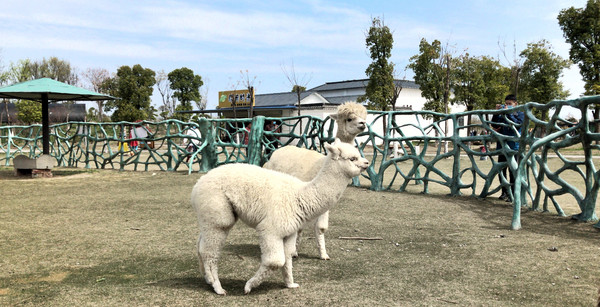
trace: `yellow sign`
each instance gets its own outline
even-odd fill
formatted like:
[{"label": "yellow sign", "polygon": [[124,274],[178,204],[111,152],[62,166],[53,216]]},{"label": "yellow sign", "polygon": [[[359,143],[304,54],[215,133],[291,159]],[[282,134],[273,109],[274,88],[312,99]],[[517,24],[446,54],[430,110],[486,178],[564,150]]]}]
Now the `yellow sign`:
[{"label": "yellow sign", "polygon": [[247,90],[243,90],[223,91],[219,92],[219,101],[218,108],[230,108],[234,106],[237,107],[250,107],[251,102],[255,100],[252,98],[250,91],[246,89]]}]

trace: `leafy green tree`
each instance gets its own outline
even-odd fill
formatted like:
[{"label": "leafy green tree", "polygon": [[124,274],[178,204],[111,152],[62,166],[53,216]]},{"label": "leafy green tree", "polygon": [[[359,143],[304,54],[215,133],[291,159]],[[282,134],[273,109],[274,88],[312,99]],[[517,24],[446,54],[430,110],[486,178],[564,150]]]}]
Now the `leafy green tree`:
[{"label": "leafy green tree", "polygon": [[[472,57],[467,53],[455,59],[455,70],[454,74],[456,81],[453,89],[454,93],[453,103],[465,104],[467,111],[479,109],[494,109],[496,104],[501,101],[508,91],[509,87],[507,82],[506,76],[510,75],[510,68],[506,68],[501,65],[498,60],[486,56]],[[469,125],[471,124],[471,116],[469,115],[467,120]]]},{"label": "leafy green tree", "polygon": [[486,87],[481,70],[480,64],[477,58],[471,56],[467,53],[455,59],[455,65],[456,69],[455,74],[457,81],[454,87],[454,95],[453,102],[465,105],[467,112],[476,109],[484,99]]},{"label": "leafy green tree", "polygon": [[497,60],[487,56],[471,57],[468,53],[461,56],[455,60],[455,70],[454,74],[456,82],[453,88],[454,92],[453,102],[465,105],[468,111],[479,109],[494,109],[496,104],[501,101],[509,90],[506,76],[510,74],[510,68],[503,67]]},{"label": "leafy green tree", "polygon": [[[5,66],[4,66],[2,57],[0,55],[0,86],[2,86],[8,83],[9,79],[9,74],[8,70],[6,70]],[[1,52],[1,48],[0,50]]]},{"label": "leafy green tree", "polygon": [[36,101],[26,100],[20,100],[15,104],[17,109],[17,116],[19,120],[28,125],[36,123],[40,123],[42,120],[42,112],[41,103]]},{"label": "leafy green tree", "polygon": [[[38,61],[32,61],[28,59],[23,60],[11,65],[10,69],[5,74],[6,80],[15,83],[46,77],[62,82],[70,84],[76,84],[78,80],[77,75],[72,70],[70,63],[67,61],[58,59],[56,56]],[[18,118],[25,123],[31,124],[31,123],[41,122],[42,107],[41,103],[34,101],[29,101],[23,100],[17,102]],[[74,102],[64,102],[72,104]]]},{"label": "leafy green tree", "polygon": [[588,0],[585,8],[578,8],[572,7],[561,10],[558,16],[558,22],[562,30],[567,43],[571,44],[570,53],[570,59],[579,66],[580,72],[585,82],[585,94],[590,95],[596,95],[600,94],[600,0]]},{"label": "leafy green tree", "polygon": [[121,66],[114,77],[106,80],[102,85],[103,90],[105,90],[113,96],[120,99],[107,102],[105,109],[107,111],[114,109],[114,112],[110,118],[114,121],[128,121],[133,122],[139,120],[143,120],[150,119],[153,115],[154,110],[151,106],[151,97],[155,80],[155,72],[148,68],[143,68],[141,65],[137,64],[132,67],[126,66]]},{"label": "leafy green tree", "polygon": [[[199,90],[203,83],[201,76],[197,75],[189,68],[184,67],[182,68],[173,70],[168,75],[168,79],[170,83],[170,87],[173,91],[172,96],[180,102],[175,109],[175,111],[189,111],[193,110],[192,101],[197,102],[201,100],[200,90]],[[176,113],[174,117],[181,120],[189,120],[191,114],[186,114]]]},{"label": "leafy green tree", "polygon": [[78,76],[73,71],[69,62],[55,57],[51,57],[48,59],[44,58],[43,60],[39,61],[29,62],[29,69],[32,75],[32,79],[46,78],[50,78],[55,80],[69,84],[76,85],[78,81]]},{"label": "leafy green tree", "polygon": [[495,109],[495,105],[504,101],[505,96],[509,93],[510,85],[510,77],[512,73],[512,68],[502,66],[498,60],[487,56],[480,57],[479,65],[483,78],[483,80],[486,85],[485,94],[482,101],[478,105],[477,109]]},{"label": "leafy green tree", "polygon": [[18,83],[26,81],[33,79],[31,69],[31,61],[28,59],[18,61],[17,63],[11,63],[8,72],[8,77],[9,83]]},{"label": "leafy green tree", "polygon": [[[42,122],[42,106],[40,102],[21,100],[16,100],[15,104],[17,108],[17,118],[24,123],[29,124]],[[10,65],[9,69],[6,74],[8,83],[18,83],[34,79],[33,78],[31,69],[32,67],[32,62],[28,59],[24,59]]]},{"label": "leafy green tree", "polygon": [[366,39],[366,45],[369,50],[373,62],[368,67],[365,72],[369,79],[364,96],[359,99],[359,101],[368,101],[368,109],[385,110],[396,102],[392,100],[395,96],[396,88],[394,82],[394,64],[389,61],[393,44],[393,36],[389,28],[378,18],[373,18],[371,27],[369,29]]},{"label": "leafy green tree", "polygon": [[434,40],[430,45],[424,37],[419,44],[419,54],[410,58],[410,63],[407,67],[413,70],[415,74],[415,82],[420,86],[421,94],[427,101],[424,106],[424,109],[446,114],[447,103],[452,82],[453,75],[450,70],[451,64],[451,59],[447,51],[447,48],[443,48],[439,40]]},{"label": "leafy green tree", "polygon": [[[584,87],[586,95],[596,95],[600,94],[600,0],[588,0],[585,8],[578,8],[572,7],[561,10],[558,16],[558,22],[562,30],[567,43],[571,45],[569,55],[572,62],[577,64],[581,74],[585,83]],[[596,131],[600,131],[600,105],[596,104],[593,108],[593,114],[596,124]]]},{"label": "leafy green tree", "polygon": [[86,117],[86,121],[91,122],[99,122],[99,114],[98,110],[95,109],[97,108],[91,107],[87,110]]},{"label": "leafy green tree", "polygon": [[301,93],[305,91],[306,91],[306,87],[298,85],[294,85],[291,91],[292,92],[297,93]]},{"label": "leafy green tree", "polygon": [[[520,56],[524,59],[521,76],[521,91],[519,95],[519,100],[524,101],[533,101],[544,104],[556,99],[563,99],[567,97],[569,93],[563,89],[563,84],[559,80],[563,70],[571,65],[570,61],[564,59],[552,51],[551,46],[545,39],[535,43],[529,43],[526,49],[521,52]],[[547,110],[540,113],[542,121],[547,118]]]}]

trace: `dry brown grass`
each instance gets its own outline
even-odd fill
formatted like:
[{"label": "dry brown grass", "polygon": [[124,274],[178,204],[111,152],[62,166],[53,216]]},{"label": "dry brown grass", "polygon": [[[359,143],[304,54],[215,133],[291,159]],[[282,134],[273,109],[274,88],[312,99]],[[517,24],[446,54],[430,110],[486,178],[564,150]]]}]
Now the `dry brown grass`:
[{"label": "dry brown grass", "polygon": [[[260,256],[254,231],[242,224],[235,225],[220,261],[220,278],[229,296],[218,297],[199,275],[195,256],[196,222],[189,201],[191,189],[199,175],[185,175],[181,173],[97,171],[58,169],[52,179],[16,179],[10,175],[13,170],[0,170],[1,203],[0,207],[0,305],[31,306],[252,306],[449,306],[594,306],[598,297],[600,258],[599,232],[588,223],[580,223],[549,213],[523,211],[522,230],[510,231],[512,206],[491,198],[482,200],[470,197],[446,197],[446,189],[432,186],[431,195],[420,194],[415,186],[405,193],[375,192],[360,188],[348,188],[330,218],[330,231],[326,234],[330,261],[320,260],[310,231],[306,231],[299,258],[294,263],[295,277],[301,288],[285,290],[280,274],[275,274],[249,295],[243,295],[244,282],[257,270]],[[380,237],[384,240],[340,240],[341,236]]]}]

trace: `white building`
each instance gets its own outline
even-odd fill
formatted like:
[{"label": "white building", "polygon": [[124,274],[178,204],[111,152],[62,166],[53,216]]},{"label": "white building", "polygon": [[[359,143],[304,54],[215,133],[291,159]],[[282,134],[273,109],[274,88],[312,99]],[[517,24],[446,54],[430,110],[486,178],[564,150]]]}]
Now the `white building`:
[{"label": "white building", "polygon": [[[300,94],[300,105],[299,109],[297,94],[292,92],[260,94],[255,95],[255,104],[254,111],[255,115],[261,115],[269,117],[286,117],[297,116],[300,109],[300,115],[309,115],[321,118],[325,118],[336,111],[337,106],[345,102],[356,102],[359,97],[365,94],[369,79],[361,79],[326,83],[308,90]],[[395,80],[396,84],[403,87],[395,104],[397,110],[419,111],[423,109],[426,99],[422,97],[420,88],[414,81],[402,80]],[[412,125],[427,126],[433,121],[407,115],[402,117],[402,123],[407,126],[403,127],[403,133],[408,136],[413,135],[423,135],[420,131]],[[222,114],[226,117],[234,117],[232,108],[225,108],[216,110],[204,111],[213,113],[217,112]],[[249,109],[245,107],[236,109],[237,117],[248,117]],[[383,125],[380,119],[376,128],[371,124],[371,129],[380,134],[382,133]],[[462,112],[465,110],[464,106],[451,106],[450,113]],[[370,114],[367,121],[370,125],[377,115]]]}]

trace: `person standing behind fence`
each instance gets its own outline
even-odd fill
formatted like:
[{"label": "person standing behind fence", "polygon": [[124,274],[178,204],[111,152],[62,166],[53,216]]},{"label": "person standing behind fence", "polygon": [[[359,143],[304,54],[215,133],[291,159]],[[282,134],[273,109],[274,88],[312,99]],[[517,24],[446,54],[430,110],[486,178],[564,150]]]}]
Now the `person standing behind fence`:
[{"label": "person standing behind fence", "polygon": [[248,148],[249,138],[251,132],[251,128],[252,124],[250,122],[245,128],[244,133],[244,137],[243,142],[245,146],[246,150],[246,154],[247,156],[249,152]]},{"label": "person standing behind fence", "polygon": [[187,150],[188,154],[185,161],[187,163],[192,155],[192,154],[196,152],[200,143],[201,134],[199,130],[195,127],[191,127],[185,131],[185,135],[188,136],[187,141],[186,152]]},{"label": "person standing behind fence", "polygon": [[[520,134],[522,128],[522,124],[524,120],[524,114],[521,110],[506,114],[495,114],[492,118],[492,128],[500,134],[513,137],[518,136],[517,131]],[[502,186],[502,193],[499,199],[509,202],[513,202],[512,195],[508,192],[514,193],[514,189],[515,177],[512,171],[509,171],[510,192],[506,186]],[[518,105],[516,96],[511,94],[505,97],[505,104],[497,105],[495,109],[510,109],[515,107]],[[518,151],[519,147],[519,143],[514,140],[509,140],[505,143],[512,151]],[[498,158],[499,163],[505,162],[508,160],[508,156],[503,153],[501,153]],[[500,171],[499,178],[503,175],[505,179],[507,167],[505,167]],[[497,141],[497,150],[502,149],[502,145],[500,141]],[[519,156],[518,154],[514,156],[518,164],[519,161]]]},{"label": "person standing behind fence", "polygon": [[129,137],[130,141],[129,142],[129,146],[131,150],[130,155],[134,155],[134,153],[138,151],[138,146],[139,144],[137,140],[130,140],[137,138],[137,136],[135,132],[135,127],[131,127],[129,131]]},{"label": "person standing behind fence", "polygon": [[270,121],[266,124],[265,129],[265,131],[267,131],[271,134],[267,135],[267,141],[268,141],[265,148],[265,155],[270,155],[273,151],[277,149],[279,145],[278,138],[278,137],[272,134],[276,133],[277,133],[278,127],[275,121]]}]

